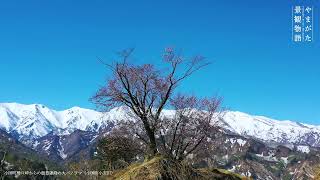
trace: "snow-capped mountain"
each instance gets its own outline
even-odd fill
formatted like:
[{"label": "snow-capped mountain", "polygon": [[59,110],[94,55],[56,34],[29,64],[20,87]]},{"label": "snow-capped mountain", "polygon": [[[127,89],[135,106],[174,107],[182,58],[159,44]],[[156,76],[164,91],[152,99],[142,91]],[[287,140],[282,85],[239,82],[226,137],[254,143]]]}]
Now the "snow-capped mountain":
[{"label": "snow-capped mountain", "polygon": [[58,111],[52,110],[41,104],[36,104],[26,105],[14,103],[0,103],[0,128],[10,133],[16,134],[20,137],[27,137],[31,139],[35,139],[46,135],[52,132],[60,135],[73,133],[75,130],[90,131],[97,131],[101,126],[106,124],[108,120],[113,119],[120,118],[123,113],[120,108],[113,109],[113,110],[106,114],[92,110],[82,108],[78,107],[73,107],[69,109],[62,111]]},{"label": "snow-capped mountain", "polygon": [[[50,109],[43,105],[37,104],[26,105],[15,103],[0,103],[0,128],[11,134],[15,135],[19,139],[28,140],[34,140],[45,136],[51,133],[58,135],[67,135],[72,133],[77,130],[94,132],[98,132],[101,127],[109,126],[107,124],[127,117],[128,110],[124,107],[120,107],[112,109],[109,112],[103,113],[88,109],[78,107],[74,107],[63,111],[57,111]],[[275,142],[285,144],[307,145],[309,146],[320,147],[320,126],[308,125],[290,121],[281,121],[268,118],[261,116],[254,116],[240,112],[232,111],[228,111],[218,120],[217,124],[223,128],[235,134],[257,138],[257,139],[268,142]],[[165,110],[163,114],[169,116],[175,113],[171,110]]]},{"label": "snow-capped mountain", "polygon": [[222,118],[220,118],[218,124],[234,133],[239,135],[253,137],[257,139],[271,143],[272,142],[283,144],[308,145],[306,146],[320,147],[320,127],[318,126],[305,124],[286,120],[284,121],[276,120],[272,119],[262,116],[255,116],[240,112],[234,111],[229,111],[224,114]]},{"label": "snow-capped mountain", "polygon": [[[312,177],[312,174],[308,173],[314,166],[320,163],[320,127],[312,125],[303,124],[291,121],[280,121],[261,116],[255,116],[240,112],[234,111],[226,111],[216,121],[217,125],[221,127],[210,135],[210,148],[206,150],[204,154],[199,154],[200,158],[195,158],[193,163],[197,163],[196,159],[207,159],[208,162],[200,162],[203,163],[208,163],[216,167],[227,169],[246,176],[251,176],[255,179],[283,179],[290,177],[289,179],[303,179]],[[133,117],[128,115],[129,111],[128,108],[122,107],[111,109],[109,112],[103,113],[92,110],[75,107],[62,111],[57,111],[50,109],[43,105],[39,104],[26,105],[14,103],[0,103],[0,146],[4,145],[9,147],[13,146],[11,140],[26,148],[26,151],[35,151],[41,157],[45,157],[57,163],[65,164],[76,161],[82,158],[90,159],[95,154],[97,142],[106,132],[110,131],[118,120],[125,120]],[[164,110],[162,116],[171,117],[176,113],[172,110]]]}]

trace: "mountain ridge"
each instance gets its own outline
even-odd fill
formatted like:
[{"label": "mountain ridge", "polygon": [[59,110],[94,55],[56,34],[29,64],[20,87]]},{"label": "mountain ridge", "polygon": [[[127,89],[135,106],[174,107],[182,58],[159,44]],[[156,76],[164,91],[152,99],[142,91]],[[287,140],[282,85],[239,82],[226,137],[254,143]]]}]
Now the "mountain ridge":
[{"label": "mountain ridge", "polygon": [[[320,163],[320,134],[319,127],[290,121],[280,121],[261,116],[255,116],[237,111],[225,111],[215,122],[219,127],[210,134],[209,143],[208,147],[201,147],[202,151],[189,161],[197,167],[217,167],[238,173],[244,176],[250,176],[254,179],[296,179],[299,177],[312,178],[305,172],[311,172],[314,166]],[[101,138],[114,127],[118,120],[124,120],[135,117],[128,115],[128,108],[124,107],[117,107],[112,109],[108,112],[103,113],[88,109],[76,107],[61,111],[52,110],[41,104],[24,105],[15,103],[9,104],[0,103],[0,133],[2,131],[12,139],[22,144],[38,153],[42,157],[46,157],[55,163],[63,166],[83,159],[87,160],[96,158],[97,144]],[[174,114],[174,110],[164,110],[162,116],[170,117]]]},{"label": "mountain ridge", "polygon": [[[124,120],[132,117],[127,117],[128,109],[124,107],[116,107],[105,113],[79,107],[76,106],[65,110],[59,111],[53,110],[41,104],[33,104],[27,105],[16,103],[0,103],[0,128],[9,133],[13,134],[20,139],[36,139],[44,136],[52,132],[59,135],[65,135],[70,134],[76,130],[96,132],[110,123],[119,120]],[[257,116],[251,115],[238,111],[225,111],[223,116],[216,120],[217,125],[238,135],[253,137],[268,142],[273,142],[304,145],[316,147],[320,147],[320,126],[306,124],[287,120],[283,121],[273,119],[262,116]],[[173,114],[174,110],[164,110],[163,112],[164,116],[169,116]]]}]

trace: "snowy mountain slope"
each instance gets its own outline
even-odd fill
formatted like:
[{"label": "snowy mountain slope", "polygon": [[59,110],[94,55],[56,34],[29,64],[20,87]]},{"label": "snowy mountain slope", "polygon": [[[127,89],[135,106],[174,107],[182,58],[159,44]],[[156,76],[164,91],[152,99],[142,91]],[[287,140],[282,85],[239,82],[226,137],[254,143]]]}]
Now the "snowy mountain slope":
[{"label": "snowy mountain slope", "polygon": [[[36,104],[26,105],[14,103],[0,103],[0,129],[2,129],[9,133],[14,134],[20,139],[36,139],[44,136],[52,132],[58,135],[67,135],[72,133],[77,130],[85,131],[98,132],[100,128],[108,125],[108,122],[113,122],[122,119],[131,118],[126,115],[129,111],[124,107],[120,107],[112,109],[109,112],[103,113],[92,110],[75,107],[62,111],[58,111],[52,110],[41,104]],[[303,124],[290,121],[280,121],[260,116],[254,116],[240,112],[232,111],[227,111],[217,122],[218,125],[238,135],[253,137],[268,142],[274,142],[286,144],[308,145],[311,146],[320,147],[320,127],[318,126]],[[165,110],[163,114],[166,116],[171,116],[174,112],[171,110]]]},{"label": "snowy mountain slope", "polygon": [[229,111],[222,117],[218,123],[221,126],[237,134],[245,136],[249,136],[254,137],[261,140],[271,142],[276,142],[284,144],[288,144],[288,143],[308,145],[318,147],[320,146],[320,126],[309,125],[290,121],[282,121],[276,120],[261,116],[254,116],[240,112],[235,112]]},{"label": "snowy mountain slope", "polygon": [[5,130],[9,133],[17,134],[20,137],[27,137],[33,139],[45,136],[51,132],[55,132],[58,134],[70,134],[76,130],[80,130],[87,131],[85,130],[95,131],[99,129],[105,122],[103,118],[102,113],[95,111],[87,109],[83,109],[78,107],[74,107],[63,111],[58,111],[52,110],[43,105],[37,104],[25,105],[14,103],[0,103],[0,128]]}]

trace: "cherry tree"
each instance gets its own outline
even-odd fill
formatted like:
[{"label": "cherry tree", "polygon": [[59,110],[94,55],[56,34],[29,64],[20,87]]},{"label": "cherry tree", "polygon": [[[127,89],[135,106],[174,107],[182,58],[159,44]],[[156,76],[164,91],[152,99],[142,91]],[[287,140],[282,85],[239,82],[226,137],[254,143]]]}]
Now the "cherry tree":
[{"label": "cherry tree", "polygon": [[[120,53],[121,59],[113,64],[102,63],[111,70],[112,74],[104,86],[103,85],[91,99],[97,106],[106,110],[119,106],[124,106],[128,108],[132,117],[125,121],[122,121],[122,125],[128,128],[126,130],[139,139],[147,146],[149,156],[153,156],[159,152],[171,155],[177,159],[182,159],[195,150],[202,141],[206,138],[206,134],[212,125],[211,121],[213,116],[219,109],[220,103],[220,99],[216,98],[206,99],[198,99],[195,97],[189,97],[181,95],[174,97],[176,88],[180,85],[183,80],[190,76],[195,72],[208,65],[202,56],[195,56],[191,58],[185,58],[178,54],[171,48],[166,48],[162,60],[167,67],[166,69],[159,69],[151,64],[136,65],[129,62],[132,55],[133,49],[126,50]],[[176,109],[174,116],[170,118],[163,116],[163,110],[167,107],[172,107]]]}]

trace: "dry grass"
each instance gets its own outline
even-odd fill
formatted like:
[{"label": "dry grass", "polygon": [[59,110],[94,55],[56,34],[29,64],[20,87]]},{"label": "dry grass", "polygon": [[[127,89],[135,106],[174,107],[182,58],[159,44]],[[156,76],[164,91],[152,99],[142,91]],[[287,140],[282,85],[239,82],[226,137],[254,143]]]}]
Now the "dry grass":
[{"label": "dry grass", "polygon": [[120,180],[170,180],[168,179],[177,180],[186,180],[184,179],[193,180],[239,180],[250,179],[241,176],[237,174],[224,170],[212,168],[210,169],[194,169],[189,166],[167,158],[163,158],[162,156],[157,156],[152,159],[148,161],[141,163],[135,163],[124,169],[116,172],[112,176],[107,179]]}]

